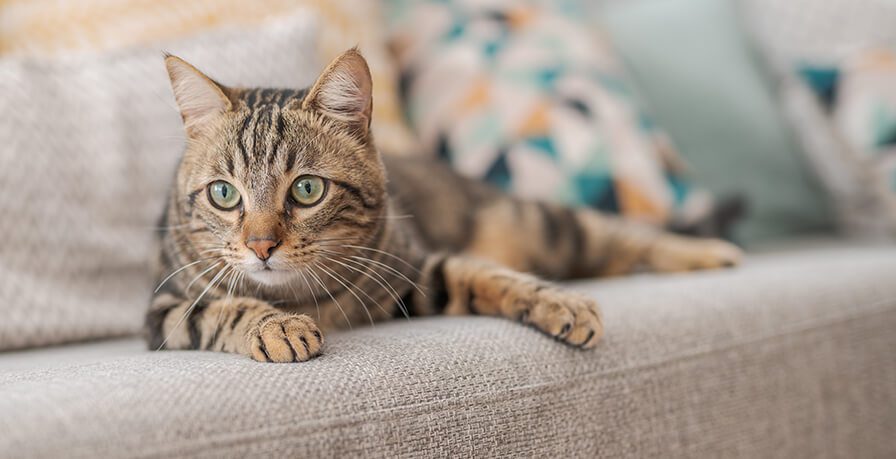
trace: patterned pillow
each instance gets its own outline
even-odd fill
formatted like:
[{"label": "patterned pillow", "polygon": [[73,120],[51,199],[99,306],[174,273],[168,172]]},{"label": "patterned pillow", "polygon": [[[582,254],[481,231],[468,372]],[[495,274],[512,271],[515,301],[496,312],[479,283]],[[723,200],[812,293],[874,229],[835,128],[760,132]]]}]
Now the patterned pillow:
[{"label": "patterned pillow", "polygon": [[893,134],[893,114],[896,107],[896,75],[893,51],[896,47],[896,3],[883,1],[821,0],[740,0],[756,39],[769,63],[783,102],[806,152],[809,161],[832,194],[843,231],[852,236],[889,237],[896,234],[896,187],[893,176],[896,158],[890,138]]},{"label": "patterned pillow", "polygon": [[[889,49],[873,49],[859,53],[842,63],[840,67],[827,68],[803,67],[803,75],[822,102],[826,104],[832,121],[848,147],[855,151],[862,162],[872,173],[870,185],[882,197],[892,219],[896,217],[896,51]],[[826,74],[828,78],[817,78]]]},{"label": "patterned pillow", "polygon": [[694,223],[710,215],[711,197],[684,179],[680,162],[669,140],[637,103],[606,39],[596,35],[587,27],[582,6],[576,1],[552,2],[545,0],[472,2],[460,0],[394,0],[386,2],[391,44],[401,71],[400,89],[409,121],[423,143],[468,176],[481,178],[524,197],[551,199],[570,204],[590,206],[660,225]]},{"label": "patterned pillow", "polygon": [[315,18],[307,14],[248,30],[226,30],[186,40],[113,52],[56,58],[6,58],[0,61],[0,228],[4,239],[0,255],[0,350],[132,334],[140,330],[152,287],[149,263],[152,258],[153,234],[184,143],[182,126],[162,59],[161,48],[183,56],[226,84],[287,86],[311,84],[320,68],[317,59]]},{"label": "patterned pillow", "polygon": [[416,153],[419,147],[403,121],[395,89],[397,77],[386,47],[379,3],[374,1],[338,0],[267,0],[260,2],[236,0],[80,0],[73,2],[22,0],[0,1],[0,55],[31,55],[49,56],[84,50],[110,50],[186,36],[221,26],[255,26],[266,20],[291,14],[299,10],[312,10],[320,23],[318,43],[319,61],[326,62],[351,47],[359,45],[370,65],[374,83],[374,106],[373,129],[380,148],[386,152],[400,154]]}]

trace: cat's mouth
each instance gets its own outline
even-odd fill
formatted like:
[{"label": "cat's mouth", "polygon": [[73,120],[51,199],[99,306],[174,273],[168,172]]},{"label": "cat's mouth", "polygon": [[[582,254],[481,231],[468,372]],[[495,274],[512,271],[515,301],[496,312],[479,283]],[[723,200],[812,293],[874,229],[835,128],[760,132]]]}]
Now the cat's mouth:
[{"label": "cat's mouth", "polygon": [[247,272],[248,277],[254,281],[267,286],[274,286],[286,284],[294,279],[295,275],[294,271],[274,268],[266,264],[263,268],[259,269],[251,270]]}]

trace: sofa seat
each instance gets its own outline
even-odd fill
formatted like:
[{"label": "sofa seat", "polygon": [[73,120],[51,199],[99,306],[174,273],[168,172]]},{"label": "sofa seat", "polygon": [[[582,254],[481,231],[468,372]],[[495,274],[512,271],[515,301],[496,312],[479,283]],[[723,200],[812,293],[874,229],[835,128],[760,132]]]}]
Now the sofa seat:
[{"label": "sofa seat", "polygon": [[241,356],[202,352],[150,352],[136,339],[0,354],[0,457],[242,457],[250,455],[290,457],[396,456],[697,457],[896,457],[896,246],[842,245],[755,253],[738,269],[678,275],[646,275],[570,284],[598,298],[604,309],[606,340],[592,352],[568,348],[528,328],[500,319],[474,317],[401,320],[329,335],[324,356],[304,364],[259,364]]}]

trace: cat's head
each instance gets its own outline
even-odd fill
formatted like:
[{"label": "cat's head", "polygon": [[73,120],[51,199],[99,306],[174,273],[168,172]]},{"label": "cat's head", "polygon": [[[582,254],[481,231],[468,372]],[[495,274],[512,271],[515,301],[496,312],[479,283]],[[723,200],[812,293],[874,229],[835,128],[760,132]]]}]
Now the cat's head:
[{"label": "cat's head", "polygon": [[180,58],[168,55],[165,61],[188,138],[187,147],[177,175],[175,201],[181,229],[176,232],[177,244],[189,244],[199,256],[218,258],[262,285],[281,285],[295,278],[299,271],[347,250],[347,245],[367,245],[379,231],[386,202],[384,170],[370,134],[372,96],[371,78],[367,63],[358,51],[351,49],[333,61],[308,90],[242,89],[222,86]]}]

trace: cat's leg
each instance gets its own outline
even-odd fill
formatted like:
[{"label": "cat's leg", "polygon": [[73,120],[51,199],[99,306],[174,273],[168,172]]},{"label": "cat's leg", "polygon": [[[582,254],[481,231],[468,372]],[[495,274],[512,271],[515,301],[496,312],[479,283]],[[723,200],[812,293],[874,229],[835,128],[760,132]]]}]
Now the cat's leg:
[{"label": "cat's leg", "polygon": [[320,330],[309,316],[280,311],[264,301],[241,297],[197,303],[179,298],[169,293],[162,293],[154,298],[146,319],[150,349],[204,349],[242,354],[263,362],[288,362],[305,361],[320,354],[323,340]]},{"label": "cat's leg", "polygon": [[432,255],[425,261],[420,281],[426,286],[427,296],[418,295],[414,297],[415,303],[422,305],[426,313],[442,313],[448,315],[474,314],[503,317],[533,326],[539,330],[570,345],[586,348],[594,347],[603,335],[602,319],[596,302],[587,296],[568,290],[528,274],[518,272],[492,262],[464,255]]},{"label": "cat's leg", "polygon": [[590,209],[574,209],[547,203],[527,202],[507,198],[494,201],[477,212],[473,234],[464,252],[490,259],[522,271],[529,271],[553,278],[604,276],[624,274],[642,266],[656,271],[669,272],[728,267],[738,264],[742,255],[741,250],[731,243],[717,239],[704,239],[675,235],[647,225],[603,214]]}]

